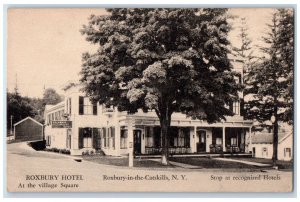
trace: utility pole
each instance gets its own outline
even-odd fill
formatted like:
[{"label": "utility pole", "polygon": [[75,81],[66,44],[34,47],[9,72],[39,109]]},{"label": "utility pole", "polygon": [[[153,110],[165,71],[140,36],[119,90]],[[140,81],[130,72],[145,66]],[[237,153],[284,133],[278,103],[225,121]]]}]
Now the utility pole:
[{"label": "utility pole", "polygon": [[10,116],[11,122],[11,128],[10,133],[12,136],[13,132],[12,127],[13,119],[13,115]]}]

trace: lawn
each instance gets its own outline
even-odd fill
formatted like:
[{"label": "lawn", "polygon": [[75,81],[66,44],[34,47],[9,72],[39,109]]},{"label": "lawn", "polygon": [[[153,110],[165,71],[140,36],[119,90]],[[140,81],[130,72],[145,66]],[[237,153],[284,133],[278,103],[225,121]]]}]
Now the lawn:
[{"label": "lawn", "polygon": [[[116,157],[104,156],[96,155],[93,155],[89,156],[82,156],[83,160],[89,161],[101,164],[110,165],[127,167],[128,165],[128,157]],[[167,166],[162,165],[161,163],[157,161],[153,161],[148,159],[143,159],[135,158],[133,164],[134,167],[154,168],[173,168],[175,167],[171,165]]]},{"label": "lawn", "polygon": [[199,166],[203,168],[210,169],[253,169],[257,169],[257,167],[255,166],[245,164],[236,162],[232,162],[217,160],[212,158],[202,157],[173,157],[169,159],[172,161],[189,164],[192,165]]},{"label": "lawn", "polygon": [[[178,162],[201,167],[201,168],[206,169],[219,169],[236,170],[251,171],[255,172],[256,171],[260,171],[263,169],[270,169],[270,166],[263,167],[259,167],[254,165],[250,165],[238,162],[234,162],[218,160],[213,158],[201,157],[170,157],[170,161]],[[128,167],[128,157],[116,157],[96,155],[92,155],[88,156],[82,156],[83,160],[89,161],[97,163],[106,165],[110,165],[124,167]],[[172,165],[166,166],[162,165],[159,161],[155,161],[147,159],[134,158],[133,166],[141,168],[179,168]],[[250,161],[259,163],[272,164],[272,160],[265,159],[234,157],[228,157],[231,159],[245,161]],[[278,161],[279,169],[290,170],[292,169],[292,162]]]},{"label": "lawn", "polygon": [[[246,161],[261,163],[268,164],[272,164],[272,159],[256,158],[247,158],[235,157],[231,157],[230,159]],[[278,168],[281,169],[288,170],[292,170],[293,168],[293,162],[291,161],[286,161],[278,160],[277,163]]]}]

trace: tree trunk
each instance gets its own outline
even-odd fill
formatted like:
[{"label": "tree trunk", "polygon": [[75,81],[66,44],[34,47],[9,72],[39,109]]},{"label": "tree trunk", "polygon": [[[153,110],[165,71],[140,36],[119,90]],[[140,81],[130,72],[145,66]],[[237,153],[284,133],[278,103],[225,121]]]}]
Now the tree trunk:
[{"label": "tree trunk", "polygon": [[276,166],[276,162],[278,159],[278,124],[277,109],[278,109],[277,104],[277,97],[275,97],[275,101],[274,114],[275,120],[273,126],[273,154],[272,156],[273,166]]},{"label": "tree trunk", "polygon": [[273,166],[276,166],[276,162],[278,159],[278,122],[276,117],[275,120],[273,127],[273,154],[272,158],[273,162]]},{"label": "tree trunk", "polygon": [[169,163],[169,129],[170,125],[167,120],[162,120],[161,123],[161,128],[162,144],[161,163],[164,165],[168,165]]},{"label": "tree trunk", "polygon": [[157,113],[160,121],[161,130],[162,144],[161,159],[161,163],[164,165],[168,165],[169,163],[169,131],[171,120],[171,114],[167,106],[163,111],[162,109],[163,113]]}]

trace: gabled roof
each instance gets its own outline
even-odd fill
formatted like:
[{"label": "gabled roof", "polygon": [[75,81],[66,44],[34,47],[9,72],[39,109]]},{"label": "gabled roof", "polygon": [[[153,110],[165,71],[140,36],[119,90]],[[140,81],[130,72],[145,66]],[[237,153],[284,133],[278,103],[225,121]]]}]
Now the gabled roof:
[{"label": "gabled roof", "polygon": [[18,122],[14,124],[14,126],[18,125],[23,122],[29,119],[30,120],[42,126],[44,125],[30,117],[26,117],[28,118],[25,118]]},{"label": "gabled roof", "polygon": [[292,133],[289,133],[281,139],[279,139],[279,143],[283,142],[286,138],[292,135],[294,133],[290,132]]},{"label": "gabled roof", "polygon": [[[252,144],[272,144],[273,142],[273,133],[257,133],[252,135]],[[290,132],[284,132],[286,133],[279,132],[278,137],[278,141],[279,139],[278,143],[280,143],[286,139],[286,138],[294,133]]]}]

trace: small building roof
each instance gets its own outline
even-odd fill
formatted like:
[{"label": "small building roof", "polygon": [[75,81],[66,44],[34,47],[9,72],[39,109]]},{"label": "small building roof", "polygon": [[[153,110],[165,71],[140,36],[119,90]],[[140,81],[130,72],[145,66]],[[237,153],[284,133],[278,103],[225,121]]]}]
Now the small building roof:
[{"label": "small building roof", "polygon": [[[252,144],[272,144],[273,142],[273,133],[264,133],[260,132],[262,133],[257,133],[252,135]],[[289,136],[292,135],[292,132],[288,132],[287,134],[287,132],[283,133],[284,132],[279,132],[278,137],[278,141],[279,139],[278,143],[282,142],[285,139]]]},{"label": "small building roof", "polygon": [[16,126],[25,121],[29,119],[30,120],[42,126],[44,125],[34,119],[30,117],[27,117],[18,122],[13,125]]}]

